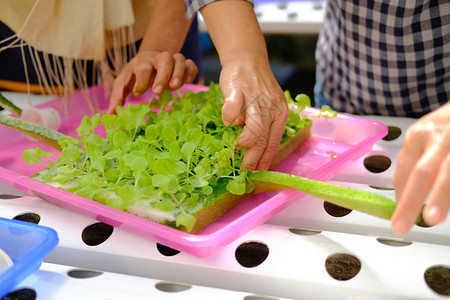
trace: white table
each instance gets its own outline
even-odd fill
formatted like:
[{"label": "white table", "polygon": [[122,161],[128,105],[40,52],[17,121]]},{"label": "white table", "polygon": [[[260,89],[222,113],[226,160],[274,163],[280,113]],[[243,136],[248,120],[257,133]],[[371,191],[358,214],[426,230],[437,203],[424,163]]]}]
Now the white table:
[{"label": "white table", "polygon": [[[354,211],[340,218],[330,216],[323,208],[323,201],[310,196],[304,197],[267,222],[234,241],[208,258],[198,258],[186,253],[169,253],[159,250],[156,243],[115,228],[109,238],[96,246],[88,246],[81,237],[86,227],[98,222],[7,186],[0,183],[0,194],[18,195],[22,196],[13,200],[0,200],[0,217],[11,218],[24,213],[37,213],[40,217],[39,224],[53,228],[58,232],[60,243],[45,259],[40,269],[21,283],[16,289],[30,288],[36,291],[38,300],[88,299],[267,299],[448,299],[431,290],[424,279],[424,274],[429,267],[440,266],[450,269],[450,220],[431,228],[416,227],[405,237],[395,236],[391,230],[389,222]],[[402,143],[403,135],[393,141],[379,141],[368,155],[383,154],[392,160],[392,166],[384,172],[376,174],[369,172],[363,165],[364,158],[356,161],[332,179],[333,182],[394,197],[394,190],[373,189],[369,186],[381,186],[389,188],[398,153]],[[338,253],[350,254],[358,258],[362,267],[355,277],[345,281],[336,280],[327,273],[325,262],[329,256]],[[247,242],[257,242],[258,255],[268,249],[268,256],[263,262],[251,268],[242,266],[236,259],[236,250]],[[371,117],[388,125],[398,126],[404,132],[415,120],[401,118]],[[4,93],[24,108],[27,104],[24,95],[13,93]],[[39,97],[32,100],[33,105],[40,101]],[[87,278],[76,278],[73,274]]]}]

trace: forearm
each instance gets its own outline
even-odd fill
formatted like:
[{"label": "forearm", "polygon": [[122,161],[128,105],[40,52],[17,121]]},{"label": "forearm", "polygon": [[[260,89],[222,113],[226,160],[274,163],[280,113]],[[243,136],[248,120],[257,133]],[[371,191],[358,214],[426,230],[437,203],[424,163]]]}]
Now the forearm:
[{"label": "forearm", "polygon": [[140,47],[139,52],[144,51],[155,51],[162,52],[167,51],[171,53],[176,53],[180,51],[182,47],[190,26],[192,18],[190,20],[186,19],[184,4],[184,0],[156,0],[150,21]]},{"label": "forearm", "polygon": [[211,3],[200,9],[202,15],[208,28],[210,34],[218,53],[222,66],[231,60],[244,59],[256,60],[254,59],[262,59],[268,62],[266,46],[264,38],[253,10],[252,4],[243,0],[223,0]]}]

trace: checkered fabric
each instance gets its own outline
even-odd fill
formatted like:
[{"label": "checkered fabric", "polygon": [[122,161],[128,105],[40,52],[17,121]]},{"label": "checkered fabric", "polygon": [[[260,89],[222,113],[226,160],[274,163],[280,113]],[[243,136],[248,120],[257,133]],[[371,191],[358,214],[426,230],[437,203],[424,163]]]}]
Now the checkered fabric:
[{"label": "checkered fabric", "polygon": [[332,106],[339,111],[357,114],[395,115],[400,116],[419,117],[448,102],[450,98],[450,0],[413,1],[409,0],[354,0],[350,1],[338,0],[329,0],[324,24],[319,37],[316,52],[318,79],[325,97]]},{"label": "checkered fabric", "polygon": [[[208,4],[218,0],[185,0],[185,5],[186,15],[188,19],[194,15],[199,9]],[[245,0],[252,3],[253,3],[253,0]]]}]

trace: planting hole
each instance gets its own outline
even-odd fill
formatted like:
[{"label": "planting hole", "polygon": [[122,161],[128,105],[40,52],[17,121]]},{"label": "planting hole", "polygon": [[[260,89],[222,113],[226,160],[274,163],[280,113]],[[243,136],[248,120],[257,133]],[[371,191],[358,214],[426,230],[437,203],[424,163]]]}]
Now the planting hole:
[{"label": "planting hole", "polygon": [[364,165],[367,170],[373,173],[380,173],[386,171],[391,165],[391,159],[383,155],[372,155],[374,156],[369,156],[364,159]]},{"label": "planting hole", "polygon": [[278,300],[278,298],[271,297],[267,296],[259,295],[248,295],[250,296],[246,296],[242,299],[247,300]]},{"label": "planting hole", "polygon": [[342,217],[348,215],[352,210],[333,204],[329,202],[325,201],[323,205],[326,212],[330,215],[334,217]]},{"label": "planting hole", "polygon": [[20,214],[14,217],[13,219],[27,222],[37,224],[40,222],[40,215],[36,214],[37,213],[33,213],[29,212],[31,213],[26,213]]},{"label": "planting hole", "polygon": [[239,264],[247,268],[252,268],[257,266],[264,262],[268,256],[269,252],[269,248],[265,244],[258,242],[247,242],[242,244],[236,249],[235,254],[236,259]]},{"label": "planting hole", "polygon": [[446,296],[450,296],[450,268],[446,266],[434,266],[427,269],[424,274],[424,278],[428,286],[435,292],[441,295]]},{"label": "planting hole", "polygon": [[160,282],[155,284],[155,288],[159,290],[164,292],[175,293],[182,292],[190,289],[192,286],[185,284],[176,283],[164,282]]},{"label": "planting hole", "polygon": [[282,1],[277,4],[278,9],[283,10],[287,9],[287,3],[286,1]]},{"label": "planting hole", "polygon": [[357,275],[361,268],[361,263],[359,259],[355,256],[350,254],[341,253],[337,253],[329,256],[326,260],[325,265],[326,270],[331,277],[337,280],[343,281],[348,280],[352,278]]},{"label": "planting hole", "polygon": [[422,207],[420,213],[419,220],[420,221],[416,222],[416,225],[423,228],[428,228],[433,226],[428,224],[427,224],[423,218],[423,210],[425,206],[426,205],[422,205]]},{"label": "planting hole", "polygon": [[24,196],[14,195],[4,194],[0,194],[0,199],[5,200],[15,199],[23,197]]},{"label": "planting hole", "polygon": [[104,223],[99,222],[99,223],[92,224],[88,226],[83,230],[82,235],[82,239],[85,244],[89,246],[96,246],[103,243],[104,242],[112,235],[114,228],[114,227]]},{"label": "planting hole", "polygon": [[28,288],[24,288],[12,292],[5,296],[2,300],[35,300],[37,296],[37,294],[35,290]]},{"label": "planting hole", "polygon": [[67,272],[67,275],[70,277],[80,279],[86,279],[95,277],[99,276],[103,274],[103,272],[90,270],[76,269],[75,270],[71,270]]},{"label": "planting hole", "polygon": [[299,235],[305,236],[309,236],[319,234],[322,232],[319,230],[304,229],[298,228],[289,228],[289,231],[292,233]]},{"label": "planting hole", "polygon": [[387,187],[375,186],[369,185],[369,187],[373,189],[380,190],[388,191],[395,190],[395,188],[391,187]]},{"label": "planting hole", "polygon": [[172,256],[176,255],[180,253],[181,252],[177,250],[166,246],[161,244],[157,243],[157,248],[160,253],[165,256]]},{"label": "planting hole", "polygon": [[412,244],[412,242],[408,241],[401,240],[390,238],[378,237],[377,240],[379,242],[386,245],[396,247],[400,247],[407,246]]},{"label": "planting hole", "polygon": [[395,126],[388,126],[388,132],[386,136],[382,138],[384,139],[382,140],[391,141],[397,139],[401,134],[402,132],[400,128]]}]

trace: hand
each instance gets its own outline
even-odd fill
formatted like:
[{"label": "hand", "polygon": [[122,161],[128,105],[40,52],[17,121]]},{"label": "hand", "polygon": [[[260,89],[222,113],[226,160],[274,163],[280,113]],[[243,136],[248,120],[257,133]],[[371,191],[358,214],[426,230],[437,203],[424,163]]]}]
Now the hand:
[{"label": "hand", "polygon": [[115,113],[115,110],[118,105],[123,105],[128,94],[131,92],[136,96],[140,96],[151,86],[153,91],[156,95],[160,95],[165,89],[169,88],[173,90],[180,88],[185,83],[192,83],[198,71],[197,67],[192,60],[186,59],[181,53],[172,54],[168,52],[148,51],[140,51],[125,67],[114,81],[112,94],[108,111],[108,113]]},{"label": "hand", "polygon": [[225,98],[225,102],[222,111],[222,118],[226,126],[232,124],[244,127],[242,133],[237,139],[238,147],[246,149],[241,167],[249,171],[258,170],[267,170],[279,146],[288,116],[288,107],[284,94],[272,73],[268,62],[265,58],[257,60],[256,55],[251,59],[228,61],[223,67],[220,76],[220,86]]},{"label": "hand", "polygon": [[392,218],[392,228],[396,233],[401,235],[406,234],[417,220],[423,204],[428,195],[428,200],[423,210],[423,218],[426,224],[433,226],[445,220],[449,210],[450,202],[450,102],[420,119],[407,130],[403,147],[399,154],[397,168],[393,180],[396,191],[397,208]]}]

